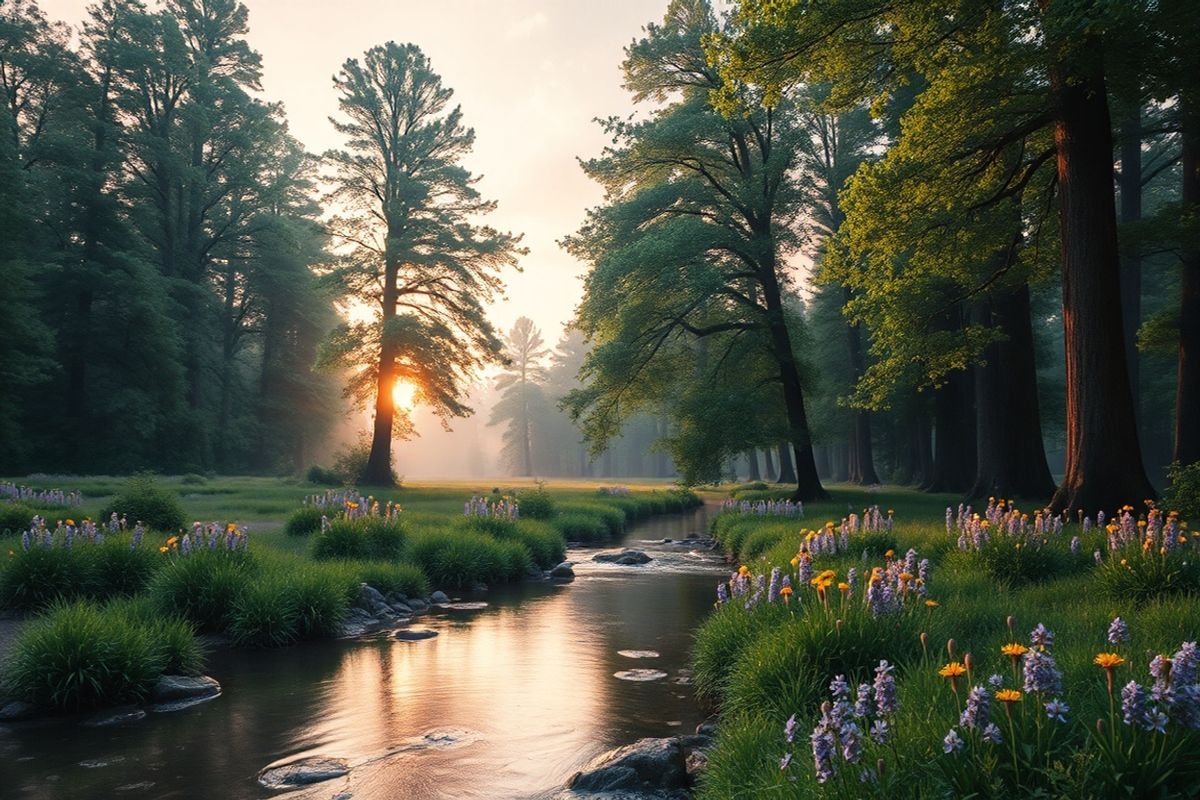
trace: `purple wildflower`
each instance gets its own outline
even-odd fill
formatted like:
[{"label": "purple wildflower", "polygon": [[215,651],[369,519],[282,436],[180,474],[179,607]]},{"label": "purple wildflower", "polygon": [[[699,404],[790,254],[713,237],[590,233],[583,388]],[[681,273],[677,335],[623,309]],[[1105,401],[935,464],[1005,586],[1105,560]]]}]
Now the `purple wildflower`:
[{"label": "purple wildflower", "polygon": [[895,712],[898,707],[895,680],[891,673],[895,669],[885,660],[881,660],[875,670],[875,677],[874,681],[876,712],[878,716],[885,717]]},{"label": "purple wildflower", "polygon": [[857,763],[862,753],[861,731],[857,724],[851,721],[843,725],[838,733],[841,742],[843,759],[848,763]]},{"label": "purple wildflower", "polygon": [[825,729],[823,725],[818,725],[814,730],[811,736],[811,742],[817,782],[823,784],[835,775],[836,769],[833,759],[833,755],[835,751],[835,744],[833,735]]},{"label": "purple wildflower", "polygon": [[1070,707],[1060,699],[1056,698],[1045,704],[1045,710],[1049,719],[1062,723],[1066,722],[1066,714],[1070,712]]},{"label": "purple wildflower", "polygon": [[984,742],[989,744],[998,745],[1003,743],[1003,736],[998,726],[994,723],[990,723],[983,729],[982,738]]},{"label": "purple wildflower", "polygon": [[1024,688],[1026,693],[1038,692],[1051,695],[1059,695],[1062,690],[1062,673],[1057,669],[1055,660],[1050,654],[1039,650],[1031,650],[1025,654],[1023,662]]},{"label": "purple wildflower", "polygon": [[961,752],[965,745],[964,741],[960,736],[955,728],[951,728],[943,741],[943,751],[948,754]]},{"label": "purple wildflower", "polygon": [[1050,648],[1053,644],[1054,636],[1052,632],[1045,627],[1042,623],[1039,623],[1031,633],[1030,638],[1031,642],[1035,647],[1043,649]]},{"label": "purple wildflower", "polygon": [[788,751],[780,760],[779,765],[781,771],[787,770],[791,762],[792,758],[792,753]]},{"label": "purple wildflower", "polygon": [[852,714],[857,718],[862,718],[870,715],[873,702],[873,690],[870,684],[865,683],[859,685],[857,691],[857,697]]},{"label": "purple wildflower", "polygon": [[785,738],[788,743],[793,743],[797,724],[796,715],[792,714],[785,724],[784,731]]},{"label": "purple wildflower", "polygon": [[840,698],[849,694],[850,688],[844,676],[839,674],[834,678],[829,687],[831,694],[836,698]]},{"label": "purple wildflower", "polygon": [[770,574],[770,580],[768,588],[767,597],[768,603],[775,603],[779,598],[781,571],[778,567],[773,567]]},{"label": "purple wildflower", "polygon": [[1130,641],[1130,636],[1127,624],[1118,616],[1113,619],[1108,629],[1107,637],[1110,644],[1117,645]]},{"label": "purple wildflower", "polygon": [[1170,703],[1173,695],[1171,681],[1172,661],[1166,657],[1161,655],[1156,655],[1149,664],[1149,671],[1154,680],[1150,693],[1152,698],[1156,701]]},{"label": "purple wildflower", "polygon": [[870,735],[873,741],[879,744],[886,744],[889,736],[889,727],[887,722],[882,719],[876,719],[872,724],[870,728]]},{"label": "purple wildflower", "polygon": [[987,683],[994,690],[1000,689],[1003,685],[1004,680],[1002,675],[994,674],[989,677]]},{"label": "purple wildflower", "polygon": [[960,716],[960,726],[969,729],[982,728],[986,726],[989,720],[990,694],[983,686],[974,686],[968,693],[966,705]]},{"label": "purple wildflower", "polygon": [[720,604],[726,604],[729,600],[729,592],[726,583],[722,582],[717,585],[717,602]]},{"label": "purple wildflower", "polygon": [[1130,681],[1121,691],[1123,720],[1126,725],[1143,725],[1146,717],[1146,691],[1141,685],[1134,681]]}]

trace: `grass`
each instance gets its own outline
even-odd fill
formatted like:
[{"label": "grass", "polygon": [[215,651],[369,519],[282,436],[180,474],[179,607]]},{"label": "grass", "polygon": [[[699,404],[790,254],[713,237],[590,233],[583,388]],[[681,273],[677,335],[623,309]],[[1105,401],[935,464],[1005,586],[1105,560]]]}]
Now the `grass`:
[{"label": "grass", "polygon": [[[1128,659],[1117,677],[1116,691],[1131,679],[1149,687],[1148,660],[1156,653],[1169,654],[1200,635],[1200,593],[1193,560],[1134,552],[1125,565],[1112,558],[1097,566],[1090,555],[1096,542],[1084,536],[1080,554],[1071,553],[1067,543],[1076,529],[1040,547],[1018,549],[998,539],[980,552],[960,552],[944,525],[944,509],[958,500],[890,489],[877,494],[835,486],[831,502],[808,505],[803,521],[722,514],[713,524],[714,535],[755,574],[779,565],[787,571],[799,545],[801,528],[816,528],[877,502],[896,511],[891,541],[879,536],[854,538],[848,555],[814,557],[814,569],[836,569],[840,581],[852,565],[862,571],[861,549],[874,561],[883,547],[901,554],[911,546],[933,563],[929,592],[939,606],[901,621],[839,611],[834,625],[791,602],[788,607],[763,604],[750,611],[735,602],[719,607],[698,629],[692,658],[697,691],[722,712],[722,725],[697,794],[701,798],[769,797],[810,798],[975,796],[1136,797],[1191,797],[1200,768],[1191,755],[1200,743],[1200,734],[1172,721],[1169,737],[1122,724],[1119,697],[1115,722],[1111,722],[1104,672],[1092,662],[1098,652],[1116,650]],[[1014,729],[1016,747],[986,745],[958,722],[966,681],[957,699],[938,669],[952,657],[946,647],[953,639],[955,660],[972,653],[973,683],[982,685],[993,672],[1006,676],[1007,685],[1023,690],[1023,675],[1012,676],[1012,663],[999,649],[1008,642],[1025,642],[1039,622],[1056,634],[1050,652],[1062,674],[1062,699],[1070,708],[1066,723],[1050,722],[1041,706],[1051,698],[1024,695]],[[845,765],[832,781],[817,783],[809,735],[818,721],[834,675],[845,674],[853,687],[880,657],[897,665],[900,710],[888,721],[893,735],[886,747],[868,743],[860,765]],[[1110,621],[1118,615],[1128,623],[1133,640],[1113,646],[1105,637]],[[958,756],[943,753],[943,740],[952,726],[963,735],[967,746]],[[793,744],[786,743],[783,725],[793,713],[798,723]],[[1005,722],[1000,702],[992,701],[993,718]],[[795,759],[781,770],[780,758],[789,751]],[[863,767],[868,769],[867,784],[857,779]]]}]

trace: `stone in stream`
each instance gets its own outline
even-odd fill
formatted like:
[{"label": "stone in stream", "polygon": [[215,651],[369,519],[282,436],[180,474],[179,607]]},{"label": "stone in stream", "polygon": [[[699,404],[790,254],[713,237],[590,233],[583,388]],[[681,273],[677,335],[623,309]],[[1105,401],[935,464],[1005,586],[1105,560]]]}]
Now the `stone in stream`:
[{"label": "stone in stream", "polygon": [[271,789],[283,789],[304,786],[346,776],[349,772],[349,764],[345,759],[325,757],[309,757],[285,764],[266,768],[259,773],[258,782],[265,787]]},{"label": "stone in stream", "polygon": [[451,602],[451,600],[443,591],[436,591],[431,595],[430,600],[435,604],[445,604]]},{"label": "stone in stream", "polygon": [[658,680],[667,677],[667,673],[661,670],[647,669],[632,669],[619,671],[614,673],[614,677],[621,680],[636,682],[642,682]]},{"label": "stone in stream", "polygon": [[619,650],[618,655],[628,658],[636,659],[651,658],[656,658],[660,657],[660,653],[653,650],[636,650],[628,649],[626,650]]},{"label": "stone in stream", "polygon": [[573,563],[569,561],[565,561],[552,568],[549,573],[551,578],[561,580],[573,579],[575,576],[573,569]]},{"label": "stone in stream", "polygon": [[157,703],[182,700],[188,700],[214,697],[220,694],[221,686],[215,679],[205,676],[162,675],[151,691],[150,699]]},{"label": "stone in stream", "polygon": [[627,549],[619,553],[600,553],[592,557],[594,561],[605,563],[614,563],[620,565],[638,565],[650,562],[652,558],[641,551]]},{"label": "stone in stream", "polygon": [[644,738],[633,744],[611,750],[593,759],[585,768],[570,779],[568,787],[575,792],[619,792],[624,791],[647,792],[681,790],[688,786],[689,778],[684,747],[678,738]]},{"label": "stone in stream", "polygon": [[414,630],[404,629],[396,631],[394,635],[396,639],[407,641],[416,641],[433,638],[439,635],[437,631],[424,629]]},{"label": "stone in stream", "polygon": [[366,611],[371,614],[376,614],[382,609],[388,608],[388,604],[381,592],[365,583],[361,583],[356,606]]}]

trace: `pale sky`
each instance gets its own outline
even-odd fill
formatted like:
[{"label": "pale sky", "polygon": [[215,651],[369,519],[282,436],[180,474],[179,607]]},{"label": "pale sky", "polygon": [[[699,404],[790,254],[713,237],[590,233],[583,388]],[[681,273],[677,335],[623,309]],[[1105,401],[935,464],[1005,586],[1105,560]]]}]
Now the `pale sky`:
[{"label": "pale sky", "polygon": [[[522,261],[523,272],[507,274],[508,299],[492,309],[492,320],[505,331],[520,314],[530,316],[553,344],[580,297],[582,265],[557,247],[556,240],[578,228],[586,209],[601,201],[600,189],[583,175],[574,158],[597,154],[607,141],[592,118],[629,113],[632,104],[621,86],[622,49],[651,21],[661,21],[668,0],[435,0],[427,3],[414,0],[243,0],[250,10],[248,41],[263,57],[263,99],[284,103],[292,133],[313,153],[343,144],[327,119],[337,108],[331,78],[345,60],[389,40],[420,45],[463,109],[465,122],[476,130],[476,147],[466,166],[484,176],[479,189],[500,206],[486,221],[498,228],[524,234],[529,253]],[[40,0],[46,15],[77,27],[91,0]]]}]

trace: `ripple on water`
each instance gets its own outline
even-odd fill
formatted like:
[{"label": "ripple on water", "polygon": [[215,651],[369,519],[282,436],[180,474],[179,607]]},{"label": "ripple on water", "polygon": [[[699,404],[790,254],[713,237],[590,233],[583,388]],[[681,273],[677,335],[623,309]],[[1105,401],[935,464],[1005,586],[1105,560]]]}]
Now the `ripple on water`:
[{"label": "ripple on water", "polygon": [[460,611],[467,611],[482,610],[488,608],[488,603],[480,601],[478,602],[456,602],[437,604],[437,607],[442,609]]},{"label": "ripple on water", "polygon": [[643,682],[659,680],[667,677],[667,673],[661,670],[647,669],[632,669],[619,671],[614,673],[614,677],[621,680],[637,682]]},{"label": "ripple on water", "polygon": [[660,653],[653,650],[640,650],[629,649],[625,650],[619,650],[618,655],[628,658],[637,659],[656,658],[660,657]]}]

